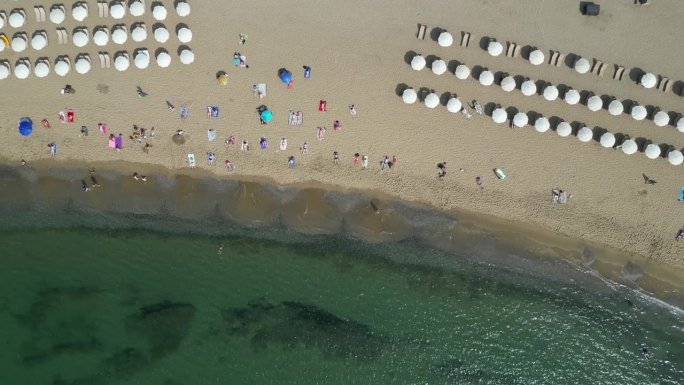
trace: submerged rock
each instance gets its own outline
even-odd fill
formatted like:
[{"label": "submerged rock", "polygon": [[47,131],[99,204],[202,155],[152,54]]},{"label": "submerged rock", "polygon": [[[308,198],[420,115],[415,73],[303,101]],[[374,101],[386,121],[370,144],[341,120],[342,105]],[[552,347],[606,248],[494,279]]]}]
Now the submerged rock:
[{"label": "submerged rock", "polygon": [[152,360],[160,358],[176,351],[189,332],[196,310],[192,304],[176,303],[168,301],[142,307],[137,313],[129,317],[126,325],[129,332],[144,337],[148,343]]}]

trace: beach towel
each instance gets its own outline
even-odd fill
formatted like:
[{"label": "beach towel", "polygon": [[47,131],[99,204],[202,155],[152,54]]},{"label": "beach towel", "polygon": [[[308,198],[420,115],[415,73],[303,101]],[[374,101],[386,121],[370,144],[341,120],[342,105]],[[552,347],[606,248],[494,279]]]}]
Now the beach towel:
[{"label": "beach towel", "polygon": [[289,112],[288,121],[288,125],[294,126],[295,125],[302,125],[303,121],[303,115],[302,111],[294,111],[290,110]]},{"label": "beach towel", "polygon": [[257,95],[261,98],[265,97],[266,95],[267,87],[265,83],[260,83],[256,85]]},{"label": "beach towel", "polygon": [[122,137],[121,136],[117,136],[116,138],[115,136],[115,148],[118,150],[122,149],[123,145],[122,141]]},{"label": "beach towel", "polygon": [[493,170],[495,174],[498,179],[502,180],[506,178],[506,175],[502,169],[497,168]]},{"label": "beach towel", "polygon": [[304,73],[303,75],[305,79],[309,79],[311,75],[311,67],[307,66],[304,66]]},{"label": "beach towel", "polygon": [[236,53],[235,53],[232,60],[232,64],[236,67],[240,65],[240,55]]},{"label": "beach towel", "polygon": [[217,136],[216,131],[213,129],[211,129],[207,131],[208,140],[211,141],[215,141]]},{"label": "beach towel", "polygon": [[239,56],[239,61],[240,67],[245,68],[247,67],[246,60],[246,56],[241,54]]},{"label": "beach towel", "polygon": [[220,110],[218,106],[207,106],[207,114],[208,118],[218,118],[219,116],[219,112]]},{"label": "beach towel", "polygon": [[60,111],[59,114],[59,119],[61,123],[66,123],[67,121],[66,113],[64,111]]},{"label": "beach towel", "polygon": [[684,185],[683,185],[680,190],[679,196],[678,200],[680,201],[684,201]]},{"label": "beach towel", "polygon": [[109,138],[108,141],[108,147],[114,149],[116,147],[115,138]]},{"label": "beach towel", "polygon": [[181,106],[180,109],[180,117],[181,119],[185,119],[187,118],[189,114],[189,110],[187,106]]},{"label": "beach towel", "polygon": [[267,138],[263,137],[261,137],[260,140],[260,148],[263,150],[267,149]]},{"label": "beach towel", "polygon": [[98,126],[99,129],[101,134],[106,136],[108,127],[107,125],[103,123],[99,123]]},{"label": "beach towel", "polygon": [[287,147],[287,140],[286,138],[282,138],[280,142],[280,150],[282,151],[286,151]]},{"label": "beach towel", "polygon": [[187,154],[187,160],[188,166],[191,168],[195,168],[196,166],[196,164],[195,155],[191,153],[189,154]]},{"label": "beach towel", "polygon": [[51,125],[47,119],[42,119],[41,123],[43,127],[47,128],[51,128]]},{"label": "beach towel", "polygon": [[319,101],[318,110],[319,112],[323,112],[327,111],[327,102],[323,100],[321,100]]},{"label": "beach towel", "polygon": [[363,168],[367,168],[368,164],[368,157],[367,155],[363,155],[362,157],[361,164]]},{"label": "beach towel", "polygon": [[67,120],[69,123],[73,123],[75,119],[75,113],[71,110],[67,112]]}]

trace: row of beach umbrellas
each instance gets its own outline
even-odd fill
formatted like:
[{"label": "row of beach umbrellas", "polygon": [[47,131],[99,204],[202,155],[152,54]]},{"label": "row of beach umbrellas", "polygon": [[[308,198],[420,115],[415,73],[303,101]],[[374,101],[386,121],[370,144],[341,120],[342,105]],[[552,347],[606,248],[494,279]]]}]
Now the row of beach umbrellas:
[{"label": "row of beach umbrellas", "polygon": [[[402,92],[402,100],[407,104],[414,104],[418,99],[418,95],[416,91],[412,88],[408,88]],[[448,100],[446,107],[448,111],[454,113],[459,113],[462,109],[462,102],[457,97],[453,96]],[[425,106],[431,109],[435,108],[439,105],[440,101],[439,97],[436,93],[432,92],[425,97],[424,102]]]}]

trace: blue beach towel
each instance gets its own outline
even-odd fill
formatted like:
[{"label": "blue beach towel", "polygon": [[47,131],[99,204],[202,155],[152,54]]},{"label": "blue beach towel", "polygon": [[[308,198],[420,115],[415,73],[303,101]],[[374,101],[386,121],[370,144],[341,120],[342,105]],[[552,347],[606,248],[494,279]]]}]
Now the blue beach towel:
[{"label": "blue beach towel", "polygon": [[683,185],[680,190],[679,196],[678,200],[680,201],[684,201],[684,185]]}]

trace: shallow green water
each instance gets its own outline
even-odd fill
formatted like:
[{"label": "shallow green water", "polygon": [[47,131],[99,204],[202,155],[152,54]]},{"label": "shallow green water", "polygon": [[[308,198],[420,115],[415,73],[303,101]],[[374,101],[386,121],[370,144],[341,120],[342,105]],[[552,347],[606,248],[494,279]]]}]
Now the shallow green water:
[{"label": "shallow green water", "polygon": [[[167,234],[146,230],[36,229],[7,231],[0,234],[0,331],[0,375],[2,384],[498,384],[672,384],[684,382],[684,320],[664,308],[657,307],[627,291],[584,289],[578,284],[530,277],[520,273],[475,264],[455,256],[452,270],[395,262],[390,257],[419,261],[428,250],[413,244],[371,246],[334,237],[300,238],[286,242],[261,239],[259,229],[225,237]],[[640,344],[645,343],[653,357],[644,359]],[[217,254],[217,244],[225,243],[223,254]]]}]

